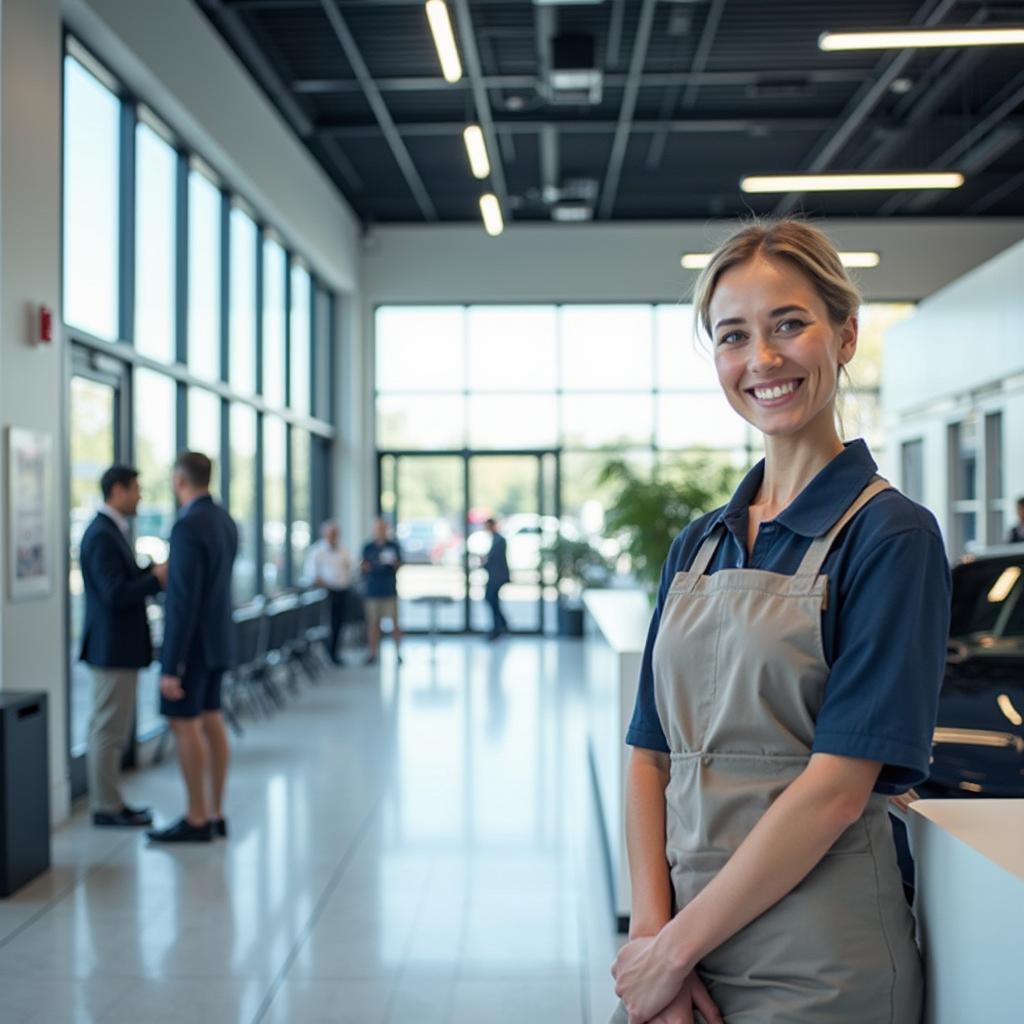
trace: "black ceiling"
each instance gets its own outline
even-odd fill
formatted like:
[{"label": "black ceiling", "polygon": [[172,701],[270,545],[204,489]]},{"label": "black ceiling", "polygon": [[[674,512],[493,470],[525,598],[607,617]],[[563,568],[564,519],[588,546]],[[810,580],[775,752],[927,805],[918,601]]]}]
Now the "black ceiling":
[{"label": "black ceiling", "polygon": [[[1024,23],[1024,0],[989,4],[974,0],[603,0],[552,6],[525,0],[448,0],[465,72],[461,83],[449,84],[442,79],[422,0],[196,0],[365,222],[478,221],[478,196],[487,186],[499,194],[508,220],[548,220],[556,203],[578,208],[591,195],[595,218],[623,220],[713,217],[800,209],[825,216],[1024,216],[1024,47],[843,53],[821,53],[816,40],[824,30]],[[738,186],[742,175],[815,170],[919,170],[929,168],[963,170],[967,184],[954,192],[821,194],[800,196],[745,196]],[[551,93],[546,74],[555,33],[591,35],[603,81],[599,103]],[[468,121],[480,122],[497,142],[490,187],[472,178],[460,134]]]}]

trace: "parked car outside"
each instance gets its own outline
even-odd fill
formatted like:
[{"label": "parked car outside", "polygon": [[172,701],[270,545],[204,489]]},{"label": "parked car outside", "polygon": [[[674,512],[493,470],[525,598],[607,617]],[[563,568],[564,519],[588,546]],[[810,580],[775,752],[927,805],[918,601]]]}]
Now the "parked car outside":
[{"label": "parked car outside", "polygon": [[[966,556],[952,568],[952,613],[946,666],[933,741],[931,770],[928,780],[915,789],[920,798],[1024,798],[1024,545],[1009,545]],[[913,890],[913,867],[903,822],[894,818],[894,833],[908,895]]]}]

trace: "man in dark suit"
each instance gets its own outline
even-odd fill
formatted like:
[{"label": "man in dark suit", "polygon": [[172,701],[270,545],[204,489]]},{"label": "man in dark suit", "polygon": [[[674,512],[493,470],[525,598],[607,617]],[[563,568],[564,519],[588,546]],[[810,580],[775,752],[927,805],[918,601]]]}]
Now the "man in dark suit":
[{"label": "man in dark suit", "polygon": [[224,672],[234,663],[231,583],[233,565],[238,546],[238,529],[228,514],[209,494],[212,467],[208,456],[186,450],[177,457],[173,473],[173,486],[181,511],[171,534],[162,652],[161,713],[168,718],[175,740],[188,800],[186,815],[168,828],[147,833],[153,842],[208,842],[215,836],[227,836],[223,799],[229,759],[229,745],[221,708],[221,683]]},{"label": "man in dark suit", "polygon": [[1024,543],[1024,495],[1017,499],[1016,505],[1018,518],[1018,522],[1008,532],[1006,539],[1006,544],[1019,543]]},{"label": "man in dark suit", "polygon": [[490,548],[484,562],[484,567],[488,575],[484,598],[492,611],[492,630],[489,636],[489,640],[495,640],[502,634],[508,631],[508,625],[500,606],[499,594],[501,587],[510,581],[510,573],[507,558],[507,543],[505,537],[498,531],[496,521],[490,517],[485,524],[492,537]]},{"label": "man in dark suit", "polygon": [[167,565],[139,568],[130,539],[130,518],[136,514],[141,495],[137,469],[117,463],[103,474],[100,484],[104,503],[84,534],[80,544],[80,561],[85,597],[85,614],[80,659],[89,666],[93,687],[93,709],[89,730],[87,763],[89,796],[93,822],[97,826],[146,826],[153,821],[147,808],[130,808],[122,798],[119,785],[121,758],[132,729],[139,671],[152,661],[152,649],[145,599],[158,593],[166,578]]}]

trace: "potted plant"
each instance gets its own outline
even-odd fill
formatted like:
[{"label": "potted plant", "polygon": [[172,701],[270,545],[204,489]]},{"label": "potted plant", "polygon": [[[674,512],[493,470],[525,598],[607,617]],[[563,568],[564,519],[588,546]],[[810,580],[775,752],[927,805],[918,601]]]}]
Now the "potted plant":
[{"label": "potted plant", "polygon": [[543,554],[546,561],[556,567],[559,579],[558,630],[561,636],[583,636],[583,618],[582,591],[589,586],[605,586],[614,570],[608,559],[586,539],[569,537],[561,533],[550,546],[544,549]]},{"label": "potted plant", "polygon": [[634,575],[653,597],[657,590],[662,565],[673,540],[684,527],[700,516],[722,505],[735,489],[740,474],[734,466],[702,457],[683,457],[677,462],[660,466],[649,476],[640,475],[626,461],[615,459],[606,464],[600,474],[599,483],[617,485],[616,495],[605,512],[605,534],[620,538],[623,554],[627,555]]}]

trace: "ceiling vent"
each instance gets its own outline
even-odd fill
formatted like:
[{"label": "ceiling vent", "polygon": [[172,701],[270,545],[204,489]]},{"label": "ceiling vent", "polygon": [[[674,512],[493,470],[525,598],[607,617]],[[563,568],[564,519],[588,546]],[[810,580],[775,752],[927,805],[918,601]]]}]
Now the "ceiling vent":
[{"label": "ceiling vent", "polygon": [[603,79],[602,71],[598,68],[595,56],[595,41],[592,35],[580,33],[560,33],[551,38],[551,64],[549,75],[550,98],[552,103],[597,105],[601,102]]}]

